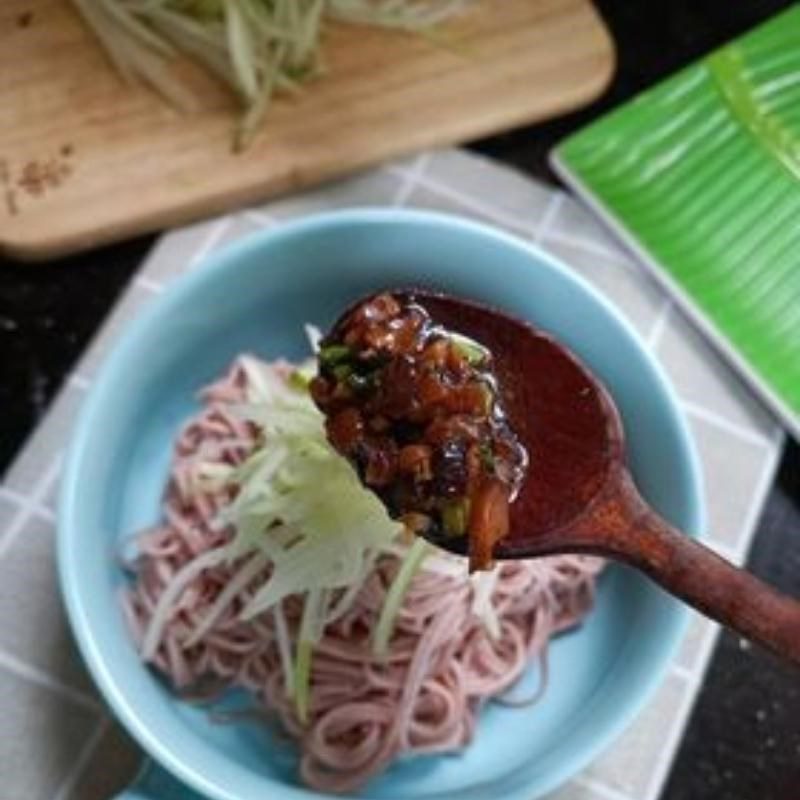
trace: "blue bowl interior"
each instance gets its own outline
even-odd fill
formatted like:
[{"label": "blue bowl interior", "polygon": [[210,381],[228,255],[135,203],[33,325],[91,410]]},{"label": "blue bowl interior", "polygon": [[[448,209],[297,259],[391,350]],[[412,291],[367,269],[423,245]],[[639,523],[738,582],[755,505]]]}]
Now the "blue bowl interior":
[{"label": "blue bowl interior", "polygon": [[[500,306],[559,336],[601,376],[619,405],[627,434],[630,464],[641,491],[658,510],[683,530],[696,535],[701,521],[698,474],[690,442],[665,381],[628,326],[588,288],[541,253],[489,229],[455,219],[418,213],[386,211],[335,214],[254,236],[225,250],[163,297],[132,328],[104,366],[76,429],[63,488],[58,549],[63,589],[78,642],[99,686],[125,725],[158,760],[207,796],[240,800],[283,799],[318,796],[294,783],[295,752],[261,724],[220,725],[209,721],[205,712],[178,701],[139,661],[118,608],[117,592],[125,579],[114,561],[118,540],[156,522],[174,436],[181,423],[199,407],[194,396],[241,352],[298,359],[309,354],[302,323],[311,322],[324,329],[351,300],[380,287],[426,285]],[[595,612],[581,629],[558,638],[550,650],[550,686],[539,704],[519,710],[490,706],[483,712],[474,744],[460,756],[406,759],[369,785],[363,794],[375,799],[533,797],[556,786],[587,763],[626,724],[658,682],[686,621],[683,607],[624,566],[612,566],[601,579]],[[524,681],[532,687],[538,677],[534,667]],[[226,703],[242,706],[242,697],[230,697]]]}]

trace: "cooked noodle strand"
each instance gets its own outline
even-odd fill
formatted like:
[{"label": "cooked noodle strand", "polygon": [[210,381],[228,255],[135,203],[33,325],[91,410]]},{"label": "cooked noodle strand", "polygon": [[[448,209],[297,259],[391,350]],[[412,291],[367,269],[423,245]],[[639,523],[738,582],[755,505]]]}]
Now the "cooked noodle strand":
[{"label": "cooked noodle strand", "polygon": [[[512,705],[538,698],[547,681],[547,645],[554,634],[579,623],[591,607],[600,560],[579,555],[500,563],[490,575],[469,576],[464,561],[414,547],[415,564],[405,560],[409,547],[398,540],[365,558],[358,581],[337,590],[321,588],[306,595],[289,595],[249,619],[242,618],[252,599],[282,565],[270,548],[232,555],[227,547],[234,535],[224,512],[234,498],[226,477],[256,449],[259,432],[236,413],[237,406],[254,400],[253,374],[269,392],[289,375],[285,363],[270,368],[251,359],[237,360],[227,376],[203,392],[205,407],[179,436],[165,501],[164,524],[140,535],[134,580],[122,603],[144,660],[151,662],[181,691],[198,696],[214,696],[231,687],[245,687],[279,718],[284,728],[300,745],[300,778],[309,786],[327,792],[351,792],[382,771],[400,754],[455,752],[471,742],[481,705],[494,698]],[[535,697],[521,700],[503,697],[534,659],[540,664],[540,682]],[[382,615],[391,615],[390,626],[385,617],[377,649],[374,641]],[[291,528],[274,532],[291,545]],[[276,469],[265,446],[267,470]],[[297,686],[305,670],[309,680]]]}]

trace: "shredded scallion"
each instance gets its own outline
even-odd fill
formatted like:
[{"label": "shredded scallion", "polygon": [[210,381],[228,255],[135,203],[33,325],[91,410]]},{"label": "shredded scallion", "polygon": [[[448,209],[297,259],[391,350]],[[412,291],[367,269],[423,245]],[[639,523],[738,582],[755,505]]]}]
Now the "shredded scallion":
[{"label": "shredded scallion", "polygon": [[[177,613],[184,590],[205,571],[227,566],[232,569],[227,585],[199,620],[195,620],[181,646],[196,647],[246,589],[248,599],[236,614],[241,621],[272,613],[287,697],[292,698],[299,721],[307,720],[314,651],[329,625],[350,611],[381,557],[394,556],[401,563],[387,591],[374,628],[372,644],[375,655],[386,655],[406,595],[420,568],[447,577],[466,576],[466,563],[441,553],[419,537],[410,546],[402,541],[402,524],[391,519],[377,496],[363,487],[355,470],[327,443],[323,417],[311,399],[306,383],[313,373],[312,363],[277,368],[246,356],[238,361],[246,376],[246,403],[229,405],[227,411],[246,421],[257,433],[256,444],[247,458],[236,466],[215,460],[194,462],[183,492],[219,492],[231,488],[233,499],[219,511],[215,525],[232,533],[226,544],[198,555],[177,571],[160,597],[142,641],[143,658],[154,659],[165,628]],[[479,573],[471,578],[474,586],[474,610],[492,636],[500,634],[492,599],[495,573]],[[303,604],[299,621],[287,619],[283,603],[290,598],[299,598]],[[299,373],[305,377],[299,384],[290,377]]]},{"label": "shredded scallion", "polygon": [[297,91],[300,84],[323,73],[321,38],[327,21],[384,28],[428,35],[439,25],[458,13],[472,0],[72,0],[91,29],[100,40],[114,66],[127,80],[141,80],[182,110],[196,105],[189,91],[170,71],[170,61],[177,53],[192,59],[225,83],[241,99],[242,115],[234,135],[234,149],[245,149],[260,128],[276,91]]}]

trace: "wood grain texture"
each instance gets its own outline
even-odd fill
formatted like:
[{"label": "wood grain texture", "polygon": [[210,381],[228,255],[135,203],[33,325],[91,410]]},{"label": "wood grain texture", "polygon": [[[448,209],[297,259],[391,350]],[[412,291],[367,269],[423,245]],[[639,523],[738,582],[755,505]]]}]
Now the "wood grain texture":
[{"label": "wood grain texture", "polygon": [[326,40],[327,73],[301,96],[274,103],[263,131],[245,154],[231,153],[234,103],[221,87],[185,63],[176,65],[196,91],[197,110],[177,113],[145,88],[128,86],[119,79],[67,0],[4,0],[0,16],[0,252],[25,261],[42,259],[162,228],[309,185],[424,148],[471,139],[564,112],[592,99],[604,89],[613,71],[614,53],[610,38],[588,0],[478,0],[472,10],[448,26],[448,47],[405,35],[351,28],[331,28]]}]

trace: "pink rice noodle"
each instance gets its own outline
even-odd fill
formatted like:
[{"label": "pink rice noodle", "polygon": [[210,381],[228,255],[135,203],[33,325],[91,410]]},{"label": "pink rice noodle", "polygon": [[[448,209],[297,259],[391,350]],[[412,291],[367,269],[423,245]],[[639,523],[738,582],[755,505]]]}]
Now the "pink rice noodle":
[{"label": "pink rice noodle", "polygon": [[[236,564],[215,566],[199,573],[180,594],[151,661],[178,691],[213,696],[233,686],[248,689],[272,712],[276,712],[285,730],[300,744],[300,779],[315,790],[340,793],[356,790],[402,754],[454,752],[470,743],[482,703],[501,696],[513,685],[533,658],[544,662],[550,637],[579,623],[592,605],[595,577],[603,565],[597,558],[565,556],[501,563],[491,597],[501,635],[494,641],[473,609],[473,584],[467,576],[449,577],[421,569],[412,582],[399,612],[385,659],[373,655],[371,633],[400,560],[393,556],[380,557],[349,610],[328,626],[313,653],[308,720],[301,724],[287,689],[275,633],[275,615],[271,610],[246,623],[236,617],[268,575],[269,566],[250,570],[252,576],[197,643],[189,643],[190,637],[226,586],[246,565],[247,555]],[[123,597],[124,612],[140,645],[160,595],[173,576],[194,557],[224,545],[232,533],[210,523],[231,498],[229,491],[189,495],[190,472],[198,459],[235,465],[242,462],[255,446],[255,431],[230,411],[230,406],[243,400],[248,377],[239,359],[225,377],[202,392],[205,409],[187,424],[177,439],[171,477],[164,502],[164,524],[140,536],[134,583]],[[299,598],[290,597],[281,606],[291,639],[295,646],[303,607]],[[272,366],[281,377],[288,373],[284,362]]]}]

